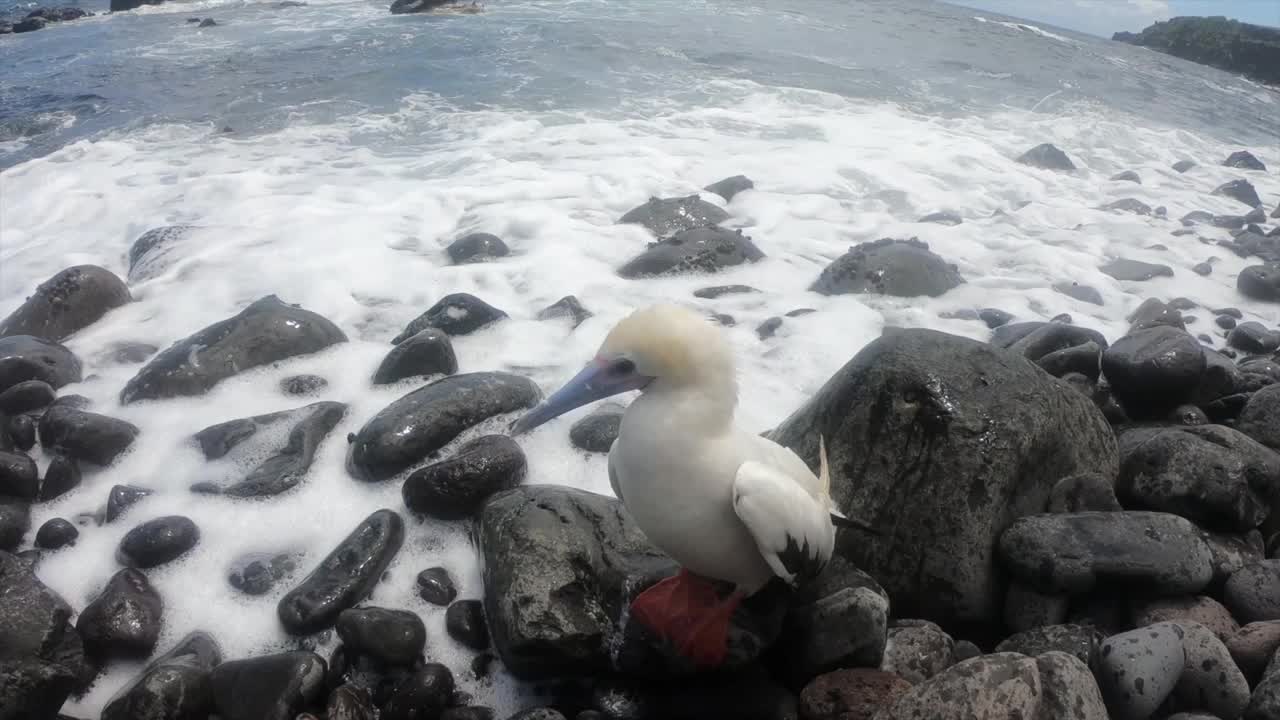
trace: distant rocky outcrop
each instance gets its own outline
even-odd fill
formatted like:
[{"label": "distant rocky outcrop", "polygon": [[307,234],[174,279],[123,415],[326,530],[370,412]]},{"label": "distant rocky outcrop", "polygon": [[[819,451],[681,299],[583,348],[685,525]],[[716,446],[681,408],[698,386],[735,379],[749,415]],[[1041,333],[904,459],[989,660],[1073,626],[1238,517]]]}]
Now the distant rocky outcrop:
[{"label": "distant rocky outcrop", "polygon": [[1139,33],[1120,32],[1114,34],[1113,40],[1139,45],[1230,72],[1235,72],[1262,83],[1280,85],[1280,29],[1244,23],[1219,16],[1209,17],[1177,17],[1151,25]]}]

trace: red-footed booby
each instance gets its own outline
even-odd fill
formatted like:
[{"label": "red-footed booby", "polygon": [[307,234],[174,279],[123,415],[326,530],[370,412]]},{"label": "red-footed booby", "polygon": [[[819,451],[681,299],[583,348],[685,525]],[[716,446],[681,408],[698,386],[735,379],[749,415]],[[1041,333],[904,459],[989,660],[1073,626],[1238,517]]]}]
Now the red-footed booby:
[{"label": "red-footed booby", "polygon": [[[718,666],[726,656],[730,620],[739,603],[777,577],[793,586],[819,573],[833,555],[835,524],[847,522],[836,510],[828,493],[829,479],[824,443],[820,437],[820,470],[817,476],[795,452],[733,425],[738,390],[732,353],[719,328],[700,314],[676,305],[663,304],[639,310],[620,321],[605,339],[594,360],[564,386],[513,424],[512,433],[523,433],[582,405],[635,389],[642,393],[626,410],[607,462],[612,488],[649,540],[681,565],[680,572],[643,592],[633,601],[630,613],[701,666]],[[734,592],[723,601],[707,578],[734,584]]]}]

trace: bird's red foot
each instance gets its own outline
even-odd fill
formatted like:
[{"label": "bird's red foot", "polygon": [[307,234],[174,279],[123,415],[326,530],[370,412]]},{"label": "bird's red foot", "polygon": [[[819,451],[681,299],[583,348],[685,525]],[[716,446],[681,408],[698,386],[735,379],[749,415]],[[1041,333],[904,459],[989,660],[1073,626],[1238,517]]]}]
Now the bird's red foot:
[{"label": "bird's red foot", "polygon": [[727,655],[728,634],[732,617],[742,598],[737,592],[722,601],[713,584],[681,569],[677,575],[660,581],[636,597],[631,606],[631,615],[661,638],[670,641],[681,654],[694,661],[695,665],[706,668],[720,666]]},{"label": "bird's red foot", "polygon": [[713,586],[708,582],[694,576],[682,568],[676,575],[662,580],[647,589],[635,598],[631,605],[631,615],[663,639],[670,639],[686,619],[697,616],[701,610],[718,602],[718,597]]},{"label": "bird's red foot", "polygon": [[735,592],[729,597],[704,610],[690,623],[684,624],[678,628],[676,637],[673,638],[680,653],[694,662],[695,666],[705,669],[717,668],[724,663],[728,653],[728,639],[732,618],[743,597]]}]

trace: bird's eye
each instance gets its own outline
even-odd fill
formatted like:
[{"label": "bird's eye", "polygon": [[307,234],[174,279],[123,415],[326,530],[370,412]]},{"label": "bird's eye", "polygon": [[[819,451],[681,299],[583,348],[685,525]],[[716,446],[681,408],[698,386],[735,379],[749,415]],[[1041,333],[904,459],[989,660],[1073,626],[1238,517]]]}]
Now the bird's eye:
[{"label": "bird's eye", "polygon": [[611,367],[611,371],[617,375],[625,375],[633,373],[636,368],[635,363],[629,359],[624,358],[615,362]]}]

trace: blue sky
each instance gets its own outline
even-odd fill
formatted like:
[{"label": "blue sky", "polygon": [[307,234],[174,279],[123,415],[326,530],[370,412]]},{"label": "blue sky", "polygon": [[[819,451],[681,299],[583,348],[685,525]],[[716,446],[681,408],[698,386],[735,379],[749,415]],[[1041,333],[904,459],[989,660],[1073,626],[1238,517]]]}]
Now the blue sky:
[{"label": "blue sky", "polygon": [[1221,15],[1249,22],[1280,27],[1280,0],[948,0],[954,4],[983,9],[1030,20],[1036,20],[1079,31],[1107,37],[1118,30],[1138,31],[1156,21],[1179,15]]}]

